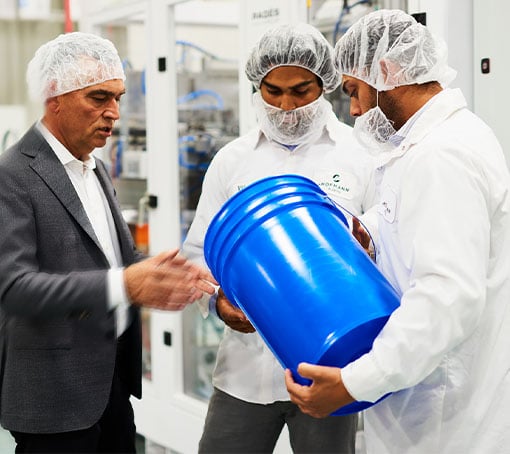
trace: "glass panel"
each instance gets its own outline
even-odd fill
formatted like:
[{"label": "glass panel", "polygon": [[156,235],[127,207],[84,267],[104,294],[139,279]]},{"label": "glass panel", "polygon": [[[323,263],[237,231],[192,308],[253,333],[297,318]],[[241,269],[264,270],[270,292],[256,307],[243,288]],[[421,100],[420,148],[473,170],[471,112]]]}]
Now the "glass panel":
[{"label": "glass panel", "polygon": [[184,393],[193,396],[202,400],[207,401],[212,393],[212,375],[216,360],[216,352],[223,333],[224,325],[222,321],[212,316],[204,319],[200,313],[196,305],[190,305],[184,312],[183,317],[185,342],[183,343],[184,347],[183,355],[184,361],[183,367],[184,373]]},{"label": "glass panel", "polygon": [[[181,234],[184,239],[193,219],[201,191],[202,182],[210,161],[219,149],[238,136],[238,70],[236,61],[222,59],[196,44],[185,40],[178,40],[176,49],[178,69],[178,97],[179,159],[181,198]],[[212,391],[211,378],[216,359],[216,352],[223,332],[224,324],[214,316],[203,318],[195,304],[184,310],[183,318],[184,348],[183,356],[184,384],[184,393],[203,400],[208,399]]]}]

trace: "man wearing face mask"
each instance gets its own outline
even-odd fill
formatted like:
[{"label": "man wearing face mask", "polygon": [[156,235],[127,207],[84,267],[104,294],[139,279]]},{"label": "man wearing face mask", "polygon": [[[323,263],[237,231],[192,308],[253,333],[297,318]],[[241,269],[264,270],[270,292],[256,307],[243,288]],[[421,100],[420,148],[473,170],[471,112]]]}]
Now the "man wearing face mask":
[{"label": "man wearing face mask", "polygon": [[286,372],[287,387],[293,401],[307,414],[320,417],[355,400],[374,402],[389,393],[393,393],[365,412],[365,437],[369,453],[505,453],[510,445],[508,425],[510,402],[510,309],[510,177],[501,147],[490,128],[469,110],[460,90],[446,88],[456,74],[448,65],[445,45],[403,11],[380,10],[361,18],[336,44],[336,58],[343,76],[343,89],[351,98],[351,114],[357,117],[355,128],[359,139],[376,144],[381,198],[378,211],[379,243],[377,264],[401,295],[401,304],[374,341],[371,351],[341,369],[301,364],[298,369],[300,374],[313,380],[312,387],[303,387],[293,382],[291,374]]},{"label": "man wearing face mask", "polygon": [[[352,136],[352,129],[337,120],[324,94],[332,91],[339,85],[339,76],[333,62],[333,49],[319,31],[308,25],[280,26],[266,32],[250,53],[246,66],[246,73],[256,90],[253,100],[259,127],[230,143],[217,153],[206,174],[195,218],[184,245],[184,250],[190,258],[203,262],[203,243],[207,226],[225,201],[242,188],[264,177],[292,173],[309,177],[317,183],[336,201],[357,216],[373,205],[375,193],[372,181],[372,158],[361,149]],[[225,334],[220,346],[213,378],[214,392],[211,399],[199,451],[204,453],[225,452],[272,452],[284,425],[288,426],[292,449],[296,452],[353,453],[358,415],[340,416],[318,420],[302,413],[289,399],[281,366],[243,313],[231,305],[220,289],[217,299],[211,300],[209,307],[226,323]]]}]

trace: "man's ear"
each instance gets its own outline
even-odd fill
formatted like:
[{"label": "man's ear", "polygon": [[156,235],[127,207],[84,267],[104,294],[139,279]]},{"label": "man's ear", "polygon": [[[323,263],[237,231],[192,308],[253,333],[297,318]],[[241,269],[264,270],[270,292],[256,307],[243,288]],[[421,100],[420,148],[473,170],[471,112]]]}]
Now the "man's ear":
[{"label": "man's ear", "polygon": [[[45,91],[46,94],[53,93],[55,93],[57,82],[57,81],[53,79],[48,82],[47,88]],[[56,98],[55,96],[51,98],[49,98],[47,99],[45,104],[48,106],[49,101]]]},{"label": "man's ear", "polygon": [[393,62],[382,59],[379,63],[381,74],[381,79],[384,84],[388,86],[395,86],[399,85],[397,79],[397,75],[400,69],[399,65]]},{"label": "man's ear", "polygon": [[50,111],[52,113],[58,113],[60,109],[60,101],[59,96],[55,96],[55,97],[48,98],[45,103],[46,105],[46,109]]}]

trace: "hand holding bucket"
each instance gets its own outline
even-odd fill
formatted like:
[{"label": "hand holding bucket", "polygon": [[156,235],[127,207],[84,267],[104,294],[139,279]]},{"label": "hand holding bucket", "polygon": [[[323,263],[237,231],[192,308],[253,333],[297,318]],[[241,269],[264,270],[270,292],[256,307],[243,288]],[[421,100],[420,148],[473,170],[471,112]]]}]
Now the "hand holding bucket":
[{"label": "hand holding bucket", "polygon": [[[399,297],[349,231],[345,216],[313,181],[299,175],[281,175],[260,180],[246,187],[227,201],[211,222],[205,237],[204,250],[206,262],[229,300],[242,309],[284,368],[290,368],[297,383],[310,384],[297,373],[298,363],[305,362],[321,365],[342,367],[369,351],[375,338],[390,315],[399,306]],[[333,414],[346,414],[361,410],[373,404],[365,402],[355,402],[339,410]]]}]

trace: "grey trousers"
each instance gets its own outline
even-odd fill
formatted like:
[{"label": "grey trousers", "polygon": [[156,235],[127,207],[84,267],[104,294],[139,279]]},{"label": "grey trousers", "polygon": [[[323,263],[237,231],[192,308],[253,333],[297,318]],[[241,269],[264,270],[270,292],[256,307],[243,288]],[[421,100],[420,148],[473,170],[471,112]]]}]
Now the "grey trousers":
[{"label": "grey trousers", "polygon": [[291,401],[279,401],[268,405],[250,403],[235,398],[215,388],[209,404],[202,437],[199,444],[199,453],[205,454],[216,453],[234,453],[239,454],[272,453],[284,425],[287,423],[291,447],[294,453],[319,453],[354,454],[358,415],[332,416],[322,419],[317,419],[304,414]]}]

